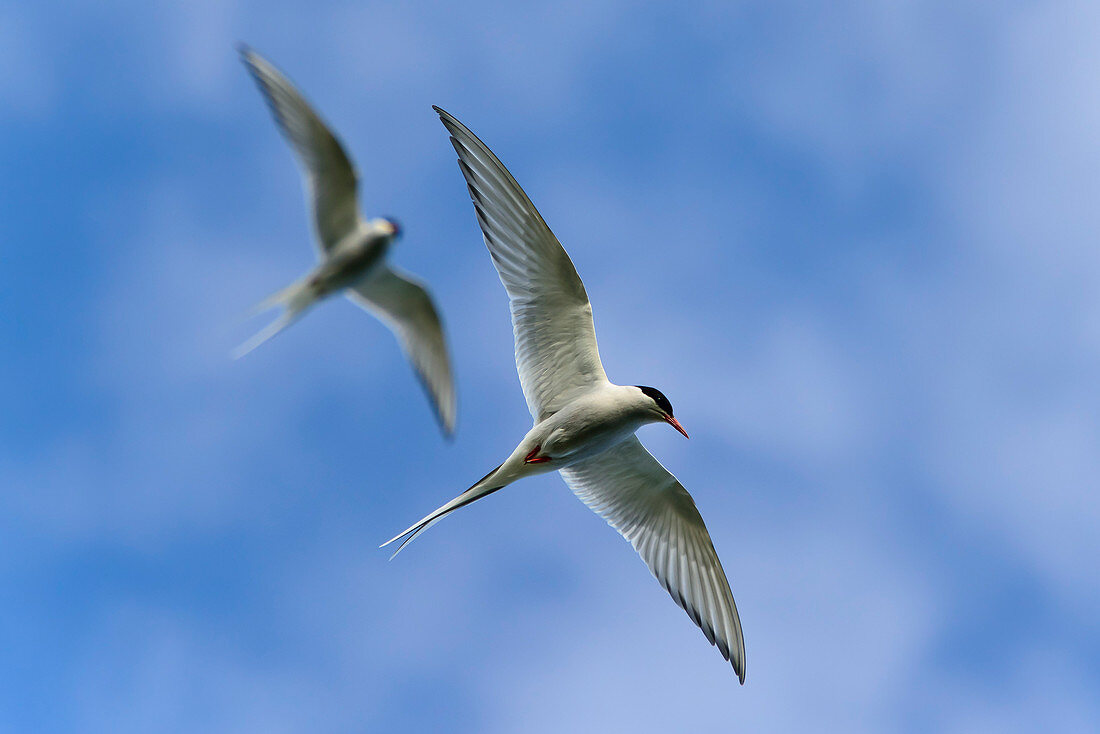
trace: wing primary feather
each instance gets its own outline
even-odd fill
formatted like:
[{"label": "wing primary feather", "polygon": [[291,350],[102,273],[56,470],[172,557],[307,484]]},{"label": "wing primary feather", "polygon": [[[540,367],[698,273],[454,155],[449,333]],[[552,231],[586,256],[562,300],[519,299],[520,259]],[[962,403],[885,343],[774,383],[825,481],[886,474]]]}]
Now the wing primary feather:
[{"label": "wing primary feather", "polygon": [[371,312],[386,324],[396,336],[419,382],[424,389],[444,435],[448,438],[453,436],[457,407],[457,400],[448,349],[440,316],[427,289],[413,277],[388,265],[382,265],[372,276],[352,286],[348,293],[353,300]]},{"label": "wing primary feather", "polygon": [[458,167],[467,185],[476,218],[492,261],[509,296],[519,377],[531,414],[536,421],[557,411],[577,390],[608,383],[599,356],[587,293],[571,261],[526,193],[503,164],[482,141],[449,113],[434,107],[449,134],[449,142],[458,156]]},{"label": "wing primary feather", "polygon": [[705,638],[730,662],[740,682],[744,683],[744,643],[737,611],[729,586],[702,519],[689,494],[644,448],[636,438],[631,437],[612,449],[560,471],[578,497],[629,540],[673,600],[700,629]]},{"label": "wing primary feather", "polygon": [[329,251],[360,222],[357,200],[358,179],[353,165],[342,144],[293,84],[271,63],[245,44],[237,44],[241,59],[255,82],[280,131],[295,153],[303,174],[304,186],[312,207],[313,224],[323,253]]}]

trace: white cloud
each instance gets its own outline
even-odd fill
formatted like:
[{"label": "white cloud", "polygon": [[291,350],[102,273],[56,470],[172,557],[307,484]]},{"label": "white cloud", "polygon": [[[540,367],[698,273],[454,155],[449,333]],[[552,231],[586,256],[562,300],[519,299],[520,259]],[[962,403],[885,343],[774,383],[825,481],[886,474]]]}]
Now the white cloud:
[{"label": "white cloud", "polygon": [[76,652],[80,665],[71,702],[74,728],[87,732],[190,732],[198,730],[221,733],[272,732],[298,732],[315,727],[347,727],[370,711],[347,696],[338,697],[301,665],[274,661],[260,650],[245,654],[239,645],[228,647],[212,638],[210,629],[200,629],[176,611],[123,603],[98,617],[84,647]]},{"label": "white cloud", "polygon": [[573,604],[524,617],[524,625],[539,642],[506,647],[495,656],[496,673],[484,683],[498,711],[492,731],[550,731],[617,728],[725,731],[733,724],[744,728],[803,731],[825,721],[852,731],[896,731],[897,708],[907,697],[907,684],[918,675],[922,657],[942,618],[921,570],[884,552],[876,534],[847,527],[842,538],[827,528],[842,526],[820,518],[799,518],[761,533],[749,533],[726,558],[747,633],[748,682],[740,688],[732,671],[640,567],[624,543],[615,544],[616,557],[586,557],[571,573],[582,573],[584,594]]},{"label": "white cloud", "polygon": [[[184,3],[166,3],[158,6],[164,33],[160,35],[162,59],[172,71],[171,80],[159,80],[158,85],[166,95],[174,95],[174,105],[189,99],[195,109],[204,109],[209,116],[220,116],[221,110],[230,100],[234,72],[238,71],[229,60],[233,58],[235,43],[244,39],[235,38],[235,29],[240,27],[239,19],[243,12],[239,3],[222,0],[197,0]],[[146,78],[152,83],[153,74]]]},{"label": "white cloud", "polygon": [[928,728],[950,733],[979,731],[1030,732],[1045,728],[1058,731],[1090,731],[1100,716],[1089,672],[1069,661],[1057,651],[1019,639],[1007,639],[1004,646],[1018,651],[995,680],[981,686],[958,674],[948,674],[936,685],[932,705],[925,707],[921,717],[929,722]]},{"label": "white cloud", "polygon": [[48,116],[56,106],[57,88],[56,73],[51,55],[45,52],[47,44],[36,18],[12,3],[0,6],[0,67],[5,71],[0,76],[0,118],[40,121]]}]

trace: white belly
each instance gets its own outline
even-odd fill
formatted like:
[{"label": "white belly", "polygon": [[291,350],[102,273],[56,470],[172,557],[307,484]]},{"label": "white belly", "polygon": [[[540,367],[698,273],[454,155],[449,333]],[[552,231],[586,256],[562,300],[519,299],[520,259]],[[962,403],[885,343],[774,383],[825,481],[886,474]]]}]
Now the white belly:
[{"label": "white belly", "polygon": [[569,464],[603,452],[634,434],[645,421],[626,414],[620,409],[597,396],[592,399],[581,400],[548,419],[545,423],[541,454],[552,458],[557,462]]}]

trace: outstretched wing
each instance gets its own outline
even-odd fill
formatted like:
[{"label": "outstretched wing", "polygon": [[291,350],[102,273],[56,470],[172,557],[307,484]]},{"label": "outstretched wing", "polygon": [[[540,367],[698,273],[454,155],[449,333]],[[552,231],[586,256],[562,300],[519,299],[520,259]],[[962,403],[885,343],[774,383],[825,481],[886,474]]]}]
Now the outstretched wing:
[{"label": "outstretched wing", "polygon": [[327,253],[356,226],[359,218],[357,203],[357,178],[353,165],[341,144],[293,85],[271,64],[244,44],[239,47],[242,60],[256,81],[281,130],[294,149],[302,169],[307,196],[311,201],[316,232],[322,251]]},{"label": "outstretched wing", "polygon": [[688,492],[644,447],[636,437],[631,437],[614,448],[559,471],[574,493],[629,541],[667,591],[732,665],[742,684],[745,678],[745,654],[741,625],[731,590],[702,518]]},{"label": "outstretched wing", "polygon": [[515,353],[521,385],[532,416],[537,421],[559,409],[580,392],[607,381],[598,353],[590,303],[586,291],[569,257],[518,183],[490,150],[458,120],[440,108],[434,107],[450,134],[489,252],[509,296],[515,341]]},{"label": "outstretched wing", "polygon": [[380,264],[377,271],[366,280],[352,287],[348,292],[352,299],[370,311],[387,324],[397,337],[431,399],[440,424],[448,435],[453,434],[456,412],[456,396],[447,348],[439,315],[427,290],[409,275],[384,264]]}]

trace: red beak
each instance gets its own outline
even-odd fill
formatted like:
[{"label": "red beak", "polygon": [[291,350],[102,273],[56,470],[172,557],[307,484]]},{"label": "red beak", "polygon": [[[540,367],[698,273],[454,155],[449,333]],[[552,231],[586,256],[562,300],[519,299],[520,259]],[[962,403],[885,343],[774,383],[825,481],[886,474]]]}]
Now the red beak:
[{"label": "red beak", "polygon": [[665,415],[664,420],[668,423],[686,438],[690,438],[688,434],[677,420],[673,416]]}]

